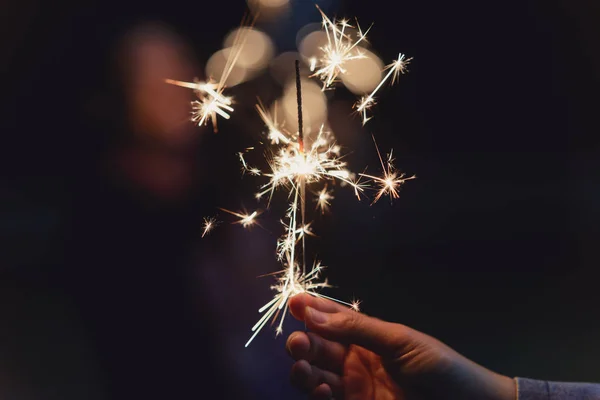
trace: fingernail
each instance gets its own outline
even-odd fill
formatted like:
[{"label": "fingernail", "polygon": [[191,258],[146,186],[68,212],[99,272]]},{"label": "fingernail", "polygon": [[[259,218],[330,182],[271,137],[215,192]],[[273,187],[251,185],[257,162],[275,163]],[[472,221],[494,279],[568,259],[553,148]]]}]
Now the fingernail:
[{"label": "fingernail", "polygon": [[289,355],[291,355],[291,351],[289,346],[290,346],[291,343],[297,335],[297,332],[293,332],[288,338],[288,339],[286,342],[286,346],[285,346],[287,351]]},{"label": "fingernail", "polygon": [[317,324],[323,324],[327,322],[329,318],[327,314],[307,306],[306,309],[305,314],[306,318]]}]

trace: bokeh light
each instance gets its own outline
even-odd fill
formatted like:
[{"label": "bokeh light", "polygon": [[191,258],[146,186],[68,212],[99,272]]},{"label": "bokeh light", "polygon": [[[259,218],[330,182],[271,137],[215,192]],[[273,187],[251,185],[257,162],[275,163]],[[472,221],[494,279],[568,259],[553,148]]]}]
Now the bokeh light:
[{"label": "bokeh light", "polygon": [[[327,45],[327,35],[324,31],[320,30],[313,30],[308,33],[298,41],[298,48],[300,53],[305,59],[318,58],[322,52],[321,47]],[[306,29],[306,27],[302,29]]]},{"label": "bokeh light", "polygon": [[365,57],[363,58],[350,60],[345,63],[345,72],[340,75],[343,83],[353,94],[364,94],[372,91],[379,83],[382,77],[382,70],[384,65],[381,59],[371,51],[362,48],[361,51]]},{"label": "bokeh light", "polygon": [[[243,27],[235,30],[228,34],[224,41],[224,48],[214,53],[208,61],[206,67],[207,75],[215,80],[219,81],[222,76],[228,60],[232,56],[232,52],[239,51],[240,53],[236,61],[230,74],[224,83],[229,87],[235,86],[252,78],[263,69],[268,66],[275,52],[274,44],[270,38],[264,33],[255,29]],[[243,43],[242,47],[234,45],[236,38]]]},{"label": "bokeh light", "polygon": [[237,61],[237,65],[242,68],[250,70],[253,72],[265,68],[273,57],[275,50],[272,40],[264,33],[258,30],[246,27],[233,30],[226,38],[224,42],[224,48],[230,48],[233,44],[236,36],[245,36],[245,41],[240,55]]},{"label": "bokeh light", "polygon": [[[228,58],[233,48],[225,48],[214,53],[207,62],[206,67],[206,72],[207,76],[217,81],[220,81],[227,63]],[[224,83],[226,86],[231,87],[239,84],[247,80],[248,73],[246,69],[241,67],[237,64],[233,68],[230,74]]]},{"label": "bokeh light", "polygon": [[289,11],[290,7],[290,0],[247,0],[249,8],[256,17],[260,20],[271,20],[281,16],[285,13]]}]

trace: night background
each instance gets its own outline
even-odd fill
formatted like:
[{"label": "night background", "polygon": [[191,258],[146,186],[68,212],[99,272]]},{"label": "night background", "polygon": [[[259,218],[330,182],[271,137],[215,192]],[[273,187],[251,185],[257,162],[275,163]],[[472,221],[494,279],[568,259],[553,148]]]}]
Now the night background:
[{"label": "night background", "polygon": [[[264,128],[254,108],[256,95],[269,104],[283,91],[268,69],[230,90],[238,103],[230,121],[220,121],[219,132],[187,122],[191,92],[162,83],[164,77],[187,80],[204,77],[204,64],[241,20],[248,5],[242,1],[143,1],[61,4],[27,0],[0,3],[0,117],[2,177],[0,184],[0,397],[10,399],[219,398],[301,399],[287,379],[292,362],[285,352],[285,337],[303,325],[289,318],[280,337],[266,328],[248,349],[244,348],[259,307],[271,298],[271,279],[255,277],[279,269],[274,253],[282,208],[278,206],[262,215],[260,226],[248,231],[226,221],[207,237],[201,239],[203,217],[216,214],[216,207],[255,209],[256,179],[241,176],[236,153],[255,144]],[[600,382],[600,122],[600,5],[592,0],[422,1],[316,1],[329,16],[357,17],[363,26],[375,23],[369,35],[372,50],[387,64],[401,52],[415,58],[396,86],[382,90],[372,120],[362,129],[360,118],[350,116],[355,96],[342,87],[329,95],[329,123],[343,146],[351,150],[348,160],[352,169],[380,172],[371,132],[384,153],[393,147],[398,168],[419,178],[404,185],[399,200],[357,201],[350,190],[337,189],[330,214],[315,216],[316,239],[308,249],[329,267],[325,274],[336,287],[326,293],[340,299],[360,298],[364,313],[408,325],[438,338],[471,359],[501,374],[551,380]],[[296,33],[305,25],[321,21],[313,1],[290,0],[289,8],[276,18],[255,25],[273,39],[277,54],[296,50]]]}]

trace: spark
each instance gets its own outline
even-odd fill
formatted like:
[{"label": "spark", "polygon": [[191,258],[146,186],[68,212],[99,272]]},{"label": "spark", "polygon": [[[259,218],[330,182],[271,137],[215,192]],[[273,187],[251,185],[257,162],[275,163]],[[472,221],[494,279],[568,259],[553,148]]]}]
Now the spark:
[{"label": "spark", "polygon": [[214,89],[218,89],[218,83],[213,81],[205,82],[194,80],[194,82],[188,82],[170,79],[165,79],[166,83],[174,85],[181,87],[188,88],[206,95],[209,95],[217,99],[221,102],[227,105],[231,105],[231,99],[219,93]]},{"label": "spark", "polygon": [[[261,172],[259,168],[249,166],[245,159],[244,153],[240,152],[239,151],[238,156],[242,165],[242,173],[248,172],[251,175],[257,176],[261,174]],[[251,150],[254,148],[249,148],[245,151]]]},{"label": "spark", "polygon": [[261,186],[260,197],[269,194],[270,199],[278,187],[285,186],[293,192],[298,189],[301,181],[307,184],[328,179],[338,180],[351,186],[354,190],[356,196],[360,199],[360,195],[364,188],[360,183],[352,180],[350,173],[346,168],[346,162],[335,154],[336,145],[322,140],[328,133],[322,125],[316,138],[308,150],[304,152],[299,150],[300,146],[297,140],[284,147],[278,148],[277,152],[273,154],[269,163],[270,171],[261,174],[270,178],[268,182]]},{"label": "spark", "polygon": [[192,102],[192,115],[191,120],[199,126],[207,125],[209,121],[212,123],[214,133],[218,132],[218,122],[217,115],[225,119],[230,119],[230,115],[234,110],[231,106],[233,102],[232,98],[223,94],[226,88],[226,83],[236,64],[243,50],[247,40],[249,29],[243,29],[244,27],[251,28],[254,24],[254,20],[250,21],[245,16],[241,23],[241,28],[237,30],[224,67],[220,79],[216,82],[211,79],[207,82],[202,82],[198,81],[190,82],[181,81],[170,79],[165,79],[166,84],[167,83],[193,90],[199,99]]},{"label": "spark", "polygon": [[273,110],[273,114],[270,114],[266,109],[260,99],[258,99],[258,104],[255,106],[261,118],[266,126],[268,130],[268,137],[272,144],[277,145],[281,143],[286,144],[290,143],[291,139],[288,137],[290,136],[283,128],[283,123],[280,123],[277,118],[277,102],[274,103]]},{"label": "spark", "polygon": [[360,307],[361,301],[359,300],[353,300],[351,303],[351,309],[357,312],[360,312]]},{"label": "spark", "polygon": [[198,100],[192,101],[192,115],[191,120],[199,126],[207,125],[210,120],[216,133],[218,131],[217,122],[217,114],[225,119],[230,119],[230,113],[235,110],[231,107],[233,101],[231,97],[223,96],[223,88],[219,90],[219,83],[213,81],[205,82],[200,81],[188,82],[170,79],[165,79],[166,83],[194,90]]},{"label": "spark", "polygon": [[330,201],[334,199],[333,194],[332,196],[332,191],[328,190],[327,186],[325,186],[322,190],[317,193],[317,197],[316,202],[317,203],[316,208],[321,210],[322,213],[324,213],[328,210],[331,205]]},{"label": "spark", "polygon": [[323,91],[331,87],[337,79],[339,75],[346,72],[345,66],[348,61],[364,58],[365,56],[358,45],[362,42],[366,40],[366,36],[371,28],[370,26],[364,33],[357,22],[356,26],[358,33],[354,39],[347,31],[347,28],[355,28],[345,19],[331,21],[317,4],[317,8],[322,16],[322,25],[325,31],[327,38],[327,42],[324,46],[320,47],[321,53],[320,57],[314,58],[310,60],[311,71],[315,71],[311,76],[317,76],[323,83]]},{"label": "spark", "polygon": [[205,125],[208,121],[210,119],[213,125],[214,131],[218,132],[217,121],[217,114],[226,119],[230,119],[230,115],[226,111],[232,112],[235,110],[225,103],[221,102],[218,98],[212,97],[204,97],[200,100],[192,101],[192,121],[196,123],[199,126]]},{"label": "spark", "polygon": [[[279,238],[277,242],[277,258],[280,262],[285,258],[292,249],[294,247],[303,239],[305,235],[310,236],[316,236],[311,229],[311,222],[305,225],[296,229],[292,232],[290,231],[291,227],[287,222],[281,220],[281,223],[284,228],[286,233]],[[290,207],[290,212],[287,216],[289,219],[291,211],[293,213],[292,207],[294,206],[293,203]]]},{"label": "spark", "polygon": [[391,201],[399,198],[399,190],[404,183],[409,180],[416,179],[415,175],[408,177],[403,173],[398,173],[395,169],[393,155],[393,151],[390,152],[385,163],[382,158],[374,137],[373,138],[378,156],[382,166],[383,171],[383,175],[379,177],[365,174],[360,174],[360,175],[373,180],[379,186],[379,190],[372,203],[373,205],[385,195],[389,195]]},{"label": "spark", "polygon": [[392,78],[392,85],[395,83],[399,75],[407,72],[406,67],[413,58],[406,59],[406,55],[399,53],[398,59],[384,68],[384,70],[390,70],[371,93],[367,96],[363,96],[354,106],[357,112],[362,114],[362,122],[364,126],[372,117],[367,117],[367,111],[375,105],[375,94],[379,91],[386,81]]},{"label": "spark", "polygon": [[204,219],[203,228],[203,232],[201,237],[203,238],[209,233],[218,225],[218,221],[213,217],[205,217]]},{"label": "spark", "polygon": [[233,223],[240,224],[245,228],[248,228],[258,224],[255,218],[260,215],[260,211],[256,210],[251,213],[241,212],[236,212],[228,210],[223,208],[218,208],[221,210],[235,216],[239,218],[239,220]]}]

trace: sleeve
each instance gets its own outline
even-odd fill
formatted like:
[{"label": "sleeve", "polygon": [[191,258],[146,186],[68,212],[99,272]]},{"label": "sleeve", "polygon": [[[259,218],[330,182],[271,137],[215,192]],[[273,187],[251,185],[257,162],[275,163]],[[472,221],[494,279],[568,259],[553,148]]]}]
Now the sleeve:
[{"label": "sleeve", "polygon": [[524,378],[515,378],[517,386],[517,400],[600,400],[600,384],[581,383],[552,382],[535,380]]}]

